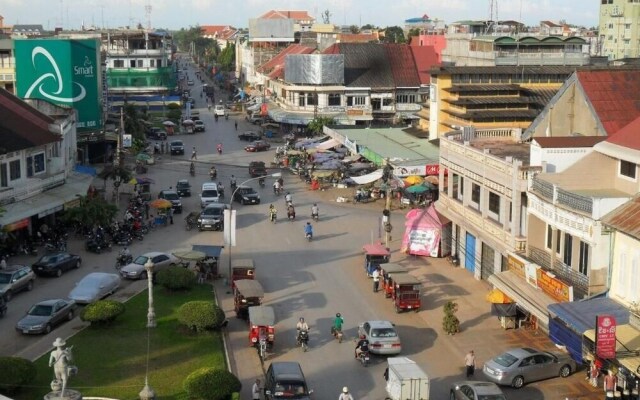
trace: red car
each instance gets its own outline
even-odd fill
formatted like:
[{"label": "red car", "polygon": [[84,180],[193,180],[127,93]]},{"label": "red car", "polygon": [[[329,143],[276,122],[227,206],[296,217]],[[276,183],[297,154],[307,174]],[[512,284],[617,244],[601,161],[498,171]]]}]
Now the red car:
[{"label": "red car", "polygon": [[252,152],[265,151],[270,149],[270,143],[267,142],[263,140],[256,140],[245,146],[245,151],[250,152]]}]

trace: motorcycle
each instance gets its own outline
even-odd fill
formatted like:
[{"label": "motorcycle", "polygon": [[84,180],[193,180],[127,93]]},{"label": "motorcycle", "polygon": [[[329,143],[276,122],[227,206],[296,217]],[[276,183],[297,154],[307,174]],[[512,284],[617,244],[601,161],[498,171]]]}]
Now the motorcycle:
[{"label": "motorcycle", "polygon": [[67,247],[66,242],[62,240],[56,241],[52,241],[50,240],[45,243],[45,250],[48,252],[62,252],[66,251]]},{"label": "motorcycle", "polygon": [[132,243],[132,239],[131,235],[126,232],[119,231],[113,236],[112,237],[113,241],[116,245],[123,246],[128,246]]},{"label": "motorcycle", "polygon": [[264,187],[265,185],[265,180],[262,176],[261,178],[259,178],[258,182],[260,186],[260,187]]},{"label": "motorcycle", "polygon": [[210,178],[213,181],[217,176],[217,172],[216,168],[212,167],[209,172]]},{"label": "motorcycle", "polygon": [[310,242],[312,239],[312,235],[313,237],[312,233],[306,233],[305,235],[306,239]]},{"label": "motorcycle", "polygon": [[273,187],[274,195],[276,195],[276,196],[281,194],[282,190],[282,188],[280,187],[273,186],[275,187]]},{"label": "motorcycle", "polygon": [[235,192],[235,191],[237,187],[237,183],[235,181],[231,181],[230,183],[231,193]]},{"label": "motorcycle", "polygon": [[296,216],[295,211],[293,208],[294,207],[289,207],[287,211],[287,215],[289,220],[292,221],[294,221]]},{"label": "motorcycle", "polygon": [[126,254],[120,253],[117,257],[116,261],[115,268],[119,270],[120,268],[129,264],[133,261],[133,258],[131,254]]},{"label": "motorcycle", "polygon": [[270,212],[270,216],[269,217],[271,222],[276,223],[277,217],[277,213],[275,212]]},{"label": "motorcycle", "polygon": [[224,198],[224,186],[220,183],[222,182],[218,182],[218,193],[220,198]]},{"label": "motorcycle", "polygon": [[191,176],[195,176],[195,167],[192,165],[190,168],[190,174]]},{"label": "motorcycle", "polygon": [[223,150],[222,151],[222,146],[217,146],[217,151],[219,155],[221,155]]},{"label": "motorcycle", "polygon": [[85,250],[99,254],[104,250],[111,251],[111,243],[102,238],[89,238],[85,243]]},{"label": "motorcycle", "polygon": [[331,333],[334,337],[334,338],[338,340],[339,344],[340,343],[342,342],[343,334],[342,330],[339,330],[334,327],[331,328]]},{"label": "motorcycle", "polygon": [[317,222],[319,220],[319,216],[317,212],[315,213],[312,212],[311,216],[313,220]]},{"label": "motorcycle", "polygon": [[302,348],[305,353],[308,349],[308,343],[309,339],[308,332],[305,330],[300,330],[299,332],[298,330],[297,341],[297,346],[303,347]]},{"label": "motorcycle", "polygon": [[361,351],[358,357],[358,359],[364,367],[367,367],[368,363],[369,363],[370,359],[369,351]]}]

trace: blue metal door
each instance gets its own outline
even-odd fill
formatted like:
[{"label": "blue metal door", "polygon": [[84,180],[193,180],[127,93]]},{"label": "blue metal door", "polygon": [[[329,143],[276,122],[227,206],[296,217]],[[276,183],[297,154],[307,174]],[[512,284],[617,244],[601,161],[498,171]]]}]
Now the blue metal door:
[{"label": "blue metal door", "polygon": [[466,233],[465,250],[465,269],[473,273],[474,273],[475,269],[475,250],[476,238],[472,235],[470,233]]}]

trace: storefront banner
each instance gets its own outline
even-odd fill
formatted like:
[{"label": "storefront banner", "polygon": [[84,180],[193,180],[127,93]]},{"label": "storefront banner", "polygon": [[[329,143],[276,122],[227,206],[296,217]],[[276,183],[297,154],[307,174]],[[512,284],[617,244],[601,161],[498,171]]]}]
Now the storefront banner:
[{"label": "storefront banner", "polygon": [[29,218],[24,218],[24,219],[17,221],[13,223],[9,224],[3,226],[2,229],[4,232],[10,232],[28,227],[29,223]]},{"label": "storefront banner", "polygon": [[596,324],[597,328],[596,333],[596,355],[601,358],[606,359],[612,359],[616,357],[616,321],[614,316],[610,315],[598,315],[596,318]]},{"label": "storefront banner", "polygon": [[416,165],[410,166],[406,165],[402,165],[394,167],[393,172],[395,176],[400,178],[415,175],[420,176],[439,175],[439,164],[430,164],[428,165]]},{"label": "storefront banner", "polygon": [[536,264],[528,263],[530,264],[526,264],[524,268],[526,281],[531,285],[534,287],[538,287],[537,280],[538,268],[539,268]]},{"label": "storefront banner", "polygon": [[551,297],[559,302],[569,302],[573,301],[573,287],[556,278],[555,275],[550,272],[545,271],[541,268],[537,268],[537,285],[540,289]]},{"label": "storefront banner", "polygon": [[423,256],[438,257],[440,238],[440,228],[420,228],[418,227],[414,229],[406,230],[403,239],[402,249],[409,254]]}]

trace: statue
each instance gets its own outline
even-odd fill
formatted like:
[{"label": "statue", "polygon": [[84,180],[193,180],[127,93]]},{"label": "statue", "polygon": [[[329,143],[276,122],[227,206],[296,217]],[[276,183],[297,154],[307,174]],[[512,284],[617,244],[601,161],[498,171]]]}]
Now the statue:
[{"label": "statue", "polygon": [[50,353],[49,365],[54,367],[55,378],[51,383],[52,390],[59,393],[57,397],[59,399],[66,399],[65,392],[69,376],[77,374],[77,367],[70,364],[73,360],[72,350],[73,346],[64,349],[66,342],[58,337],[52,345],[57,348]]}]

